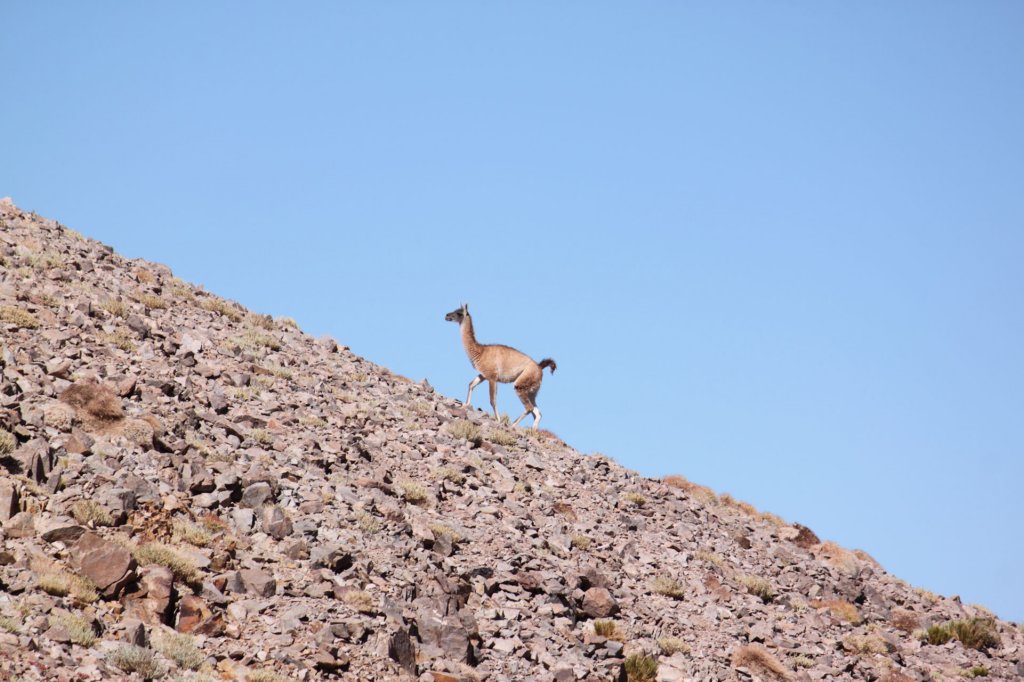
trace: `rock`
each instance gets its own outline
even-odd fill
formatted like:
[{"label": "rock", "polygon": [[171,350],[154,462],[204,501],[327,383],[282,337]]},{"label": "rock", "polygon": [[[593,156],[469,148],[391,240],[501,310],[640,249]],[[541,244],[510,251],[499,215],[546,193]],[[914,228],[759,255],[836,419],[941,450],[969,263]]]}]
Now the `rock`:
[{"label": "rock", "polygon": [[416,650],[408,631],[403,628],[391,635],[388,642],[388,655],[393,660],[406,672],[411,675],[415,675],[416,669]]},{"label": "rock", "polygon": [[281,540],[293,533],[293,526],[291,521],[285,514],[284,510],[277,505],[263,507],[261,514],[261,526],[264,532],[278,540]]},{"label": "rock", "polygon": [[582,610],[591,618],[606,618],[619,612],[619,605],[611,594],[608,589],[601,587],[592,587],[585,592],[582,605]]},{"label": "rock", "polygon": [[175,623],[175,630],[184,633],[190,633],[196,630],[200,624],[212,617],[212,613],[205,601],[200,597],[190,594],[182,597],[178,602]]},{"label": "rock", "polygon": [[20,498],[18,490],[15,486],[13,481],[6,479],[0,479],[0,524],[7,521],[20,511]]},{"label": "rock", "polygon": [[119,544],[106,540],[92,531],[86,531],[77,542],[72,556],[73,563],[80,574],[93,582],[104,597],[116,597],[135,576],[136,562],[129,552]]},{"label": "rock", "polygon": [[63,519],[62,518],[46,520],[37,522],[37,531],[42,539],[48,542],[61,542],[67,544],[75,542],[85,533],[87,529],[71,519]]},{"label": "rock", "polygon": [[273,596],[276,591],[276,581],[274,577],[262,571],[254,569],[244,569],[239,572],[242,581],[247,591],[258,596],[267,597]]},{"label": "rock", "polygon": [[3,525],[4,533],[10,538],[26,538],[35,536],[35,515],[27,511],[23,511],[15,514],[5,521]]},{"label": "rock", "polygon": [[132,614],[142,622],[150,625],[165,624],[170,622],[170,615],[169,608],[174,595],[173,576],[171,570],[163,566],[150,565],[139,568],[137,581],[128,590],[124,598],[125,610]]},{"label": "rock", "polygon": [[248,486],[244,489],[241,497],[240,506],[254,509],[258,509],[263,506],[266,502],[272,498],[272,490],[270,485],[263,481],[259,481]]}]

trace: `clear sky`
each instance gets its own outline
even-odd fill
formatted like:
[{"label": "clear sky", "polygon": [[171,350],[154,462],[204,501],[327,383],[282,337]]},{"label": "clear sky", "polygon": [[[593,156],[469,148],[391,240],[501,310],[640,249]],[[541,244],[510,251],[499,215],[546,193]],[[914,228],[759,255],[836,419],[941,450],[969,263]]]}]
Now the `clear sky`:
[{"label": "clear sky", "polygon": [[[1017,2],[588,2],[2,3],[0,9],[0,195],[135,256],[168,263],[178,275],[262,312],[293,317],[310,333],[332,335],[361,355],[461,400],[473,372],[444,313],[468,301],[481,341],[505,343],[559,363],[539,394],[545,425],[583,452],[603,452],[648,476],[676,473],[813,528],[820,536],[867,552],[911,583],[1024,620],[1024,494],[1024,4]],[[515,416],[520,406],[508,385],[499,388],[500,408]]]}]

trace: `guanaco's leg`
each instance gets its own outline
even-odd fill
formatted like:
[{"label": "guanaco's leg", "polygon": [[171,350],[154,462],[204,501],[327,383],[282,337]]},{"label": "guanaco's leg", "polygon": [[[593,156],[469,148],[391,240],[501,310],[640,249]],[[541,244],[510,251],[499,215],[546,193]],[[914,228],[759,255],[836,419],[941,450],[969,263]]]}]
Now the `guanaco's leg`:
[{"label": "guanaco's leg", "polygon": [[490,402],[495,418],[496,419],[500,419],[498,415],[496,404],[496,399],[497,381],[492,380],[488,380],[489,386],[489,392]]},{"label": "guanaco's leg", "polygon": [[531,393],[524,390],[517,390],[517,393],[525,409],[524,413],[513,422],[514,427],[525,417],[529,414],[533,413],[535,418],[534,425],[536,429],[539,422],[539,412],[534,402],[536,396],[536,392]]},{"label": "guanaco's leg", "polygon": [[468,389],[467,398],[465,402],[466,407],[471,405],[471,395],[474,389],[481,383],[485,380],[484,375],[480,374],[472,380],[469,385]]}]

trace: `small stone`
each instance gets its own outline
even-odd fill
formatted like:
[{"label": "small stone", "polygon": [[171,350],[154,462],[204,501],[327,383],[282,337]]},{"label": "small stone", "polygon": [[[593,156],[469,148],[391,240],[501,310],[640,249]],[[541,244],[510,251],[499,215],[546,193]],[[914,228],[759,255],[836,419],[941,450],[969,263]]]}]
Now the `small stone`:
[{"label": "small stone", "polygon": [[255,569],[244,569],[239,572],[242,581],[247,591],[256,595],[264,597],[270,597],[274,595],[276,591],[276,581],[274,577],[262,571]]},{"label": "small stone", "polygon": [[613,615],[619,611],[618,603],[607,589],[602,587],[592,587],[585,592],[583,600],[582,608],[585,613],[592,618],[605,618]]}]

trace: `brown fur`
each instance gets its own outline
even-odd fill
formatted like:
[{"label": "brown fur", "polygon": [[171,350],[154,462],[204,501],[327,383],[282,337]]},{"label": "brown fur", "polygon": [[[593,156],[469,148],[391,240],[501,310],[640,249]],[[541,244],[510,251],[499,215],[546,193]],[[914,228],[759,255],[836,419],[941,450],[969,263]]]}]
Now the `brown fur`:
[{"label": "brown fur", "polygon": [[752,644],[737,648],[732,655],[732,667],[744,667],[771,679],[787,681],[792,680],[792,675],[769,651],[759,644]]},{"label": "brown fur", "polygon": [[555,361],[547,358],[538,363],[523,353],[509,346],[500,344],[480,344],[476,339],[472,320],[467,305],[446,315],[446,320],[459,323],[462,342],[471,363],[480,374],[470,383],[466,404],[470,404],[472,390],[484,380],[488,381],[490,404],[497,419],[496,392],[498,383],[512,383],[526,411],[515,421],[516,425],[527,414],[534,414],[534,430],[539,427],[540,413],[535,402],[543,379],[543,367],[550,367],[552,374],[556,367]]}]

